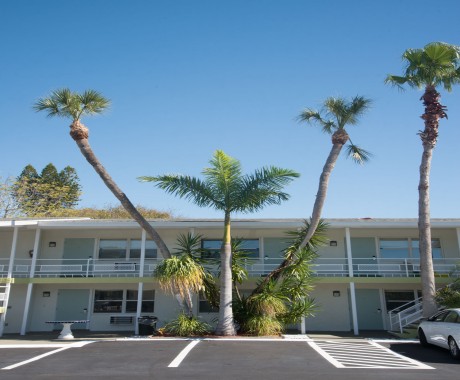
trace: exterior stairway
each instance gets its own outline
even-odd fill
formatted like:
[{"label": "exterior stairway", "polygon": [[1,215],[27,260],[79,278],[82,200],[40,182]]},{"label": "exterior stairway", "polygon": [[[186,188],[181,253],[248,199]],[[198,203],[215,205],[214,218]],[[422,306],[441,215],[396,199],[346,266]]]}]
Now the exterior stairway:
[{"label": "exterior stairway", "polygon": [[422,319],[422,297],[414,300],[399,307],[388,312],[389,316],[390,324],[390,331],[395,332],[404,333],[404,329],[409,329],[409,326],[414,325],[418,326],[418,322]]}]

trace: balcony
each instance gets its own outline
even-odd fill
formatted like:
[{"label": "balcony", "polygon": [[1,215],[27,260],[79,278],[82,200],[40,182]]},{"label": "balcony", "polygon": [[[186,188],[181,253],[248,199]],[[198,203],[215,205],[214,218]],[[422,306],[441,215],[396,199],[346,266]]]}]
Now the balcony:
[{"label": "balcony", "polygon": [[[420,277],[420,263],[418,259],[353,259],[351,269],[346,258],[318,258],[312,265],[313,275],[317,277],[363,277]],[[37,259],[32,277],[38,278],[67,277],[140,277],[141,263],[137,260],[96,260],[90,259]],[[255,260],[248,260],[245,265],[250,277],[258,277],[267,275],[282,262],[282,258],[267,258]],[[435,276],[446,277],[460,277],[460,259],[433,259]],[[18,259],[14,261],[12,277],[17,278],[30,278],[32,259]],[[151,276],[157,265],[163,259],[145,259],[143,274],[146,278]],[[0,278],[7,278],[9,259],[0,259]],[[210,268],[217,273],[217,268]]]}]

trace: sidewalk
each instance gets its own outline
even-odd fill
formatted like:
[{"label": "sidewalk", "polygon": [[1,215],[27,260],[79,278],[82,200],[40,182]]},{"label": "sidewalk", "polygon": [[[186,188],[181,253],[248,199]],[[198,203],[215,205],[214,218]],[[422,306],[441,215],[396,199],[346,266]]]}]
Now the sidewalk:
[{"label": "sidewalk", "polygon": [[[45,332],[32,332],[28,333],[24,336],[17,334],[5,334],[0,340],[0,346],[11,345],[55,344],[60,345],[74,343],[80,341],[112,341],[116,340],[134,338],[133,331],[115,332],[96,332],[84,330],[73,330],[74,340],[58,340],[59,331]],[[399,339],[395,336],[385,331],[362,331],[357,337],[351,332],[310,332],[305,335],[295,334],[286,334],[284,338],[291,338],[298,337],[298,339],[330,340],[339,339]],[[255,341],[264,337],[254,337]],[[153,339],[162,340],[160,336]],[[252,337],[243,337],[249,339]],[[150,339],[146,337],[144,339]]]}]

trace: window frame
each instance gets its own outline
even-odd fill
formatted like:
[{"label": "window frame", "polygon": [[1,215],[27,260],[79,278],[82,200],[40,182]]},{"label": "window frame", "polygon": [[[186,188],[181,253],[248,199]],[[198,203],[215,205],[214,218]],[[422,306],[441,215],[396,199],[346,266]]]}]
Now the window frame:
[{"label": "window frame", "polygon": [[[414,243],[420,240],[417,238],[396,238],[378,237],[378,257],[381,259],[395,260],[404,259],[419,259],[420,257],[418,248],[418,244],[414,246]],[[396,256],[388,257],[382,254],[383,249],[381,242],[405,242],[407,249],[407,256]],[[432,251],[433,259],[443,259],[444,257],[440,238],[431,238],[432,246],[435,246],[436,250],[434,255]],[[400,250],[405,248],[394,247],[395,250]],[[386,250],[390,250],[394,248],[386,248]]]},{"label": "window frame", "polygon": [[[96,256],[98,260],[108,260],[127,261],[140,260],[140,248],[142,243],[142,239],[134,238],[119,239],[113,238],[99,238],[97,243],[96,252]],[[124,257],[101,257],[101,243],[108,241],[116,241],[125,242],[125,248]],[[145,260],[153,260],[158,258],[158,248],[155,242],[150,239],[146,239],[145,256]],[[139,257],[133,257],[133,253],[139,250]],[[133,241],[137,245],[139,241],[139,247],[133,247]],[[150,251],[153,253],[151,254],[147,253]]]},{"label": "window frame", "polygon": [[[136,314],[137,312],[137,302],[138,289],[96,289],[94,292],[92,310],[93,314]],[[155,289],[149,289],[147,290],[143,290],[143,294],[141,304],[141,313],[153,313],[155,309]],[[96,311],[96,306],[98,302],[115,302],[120,303],[119,310]],[[98,292],[121,292],[121,299],[96,299]],[[129,302],[136,305],[135,311],[129,311],[127,307]],[[135,299],[130,299],[128,295],[132,291],[135,295]],[[154,298],[146,298],[151,291]],[[144,306],[151,305],[151,308],[144,308]]]}]

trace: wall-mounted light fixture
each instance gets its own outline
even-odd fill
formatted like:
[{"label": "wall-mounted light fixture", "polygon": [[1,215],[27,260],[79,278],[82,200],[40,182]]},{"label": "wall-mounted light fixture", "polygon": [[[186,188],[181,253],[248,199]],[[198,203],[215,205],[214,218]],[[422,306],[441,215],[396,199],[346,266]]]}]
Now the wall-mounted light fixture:
[{"label": "wall-mounted light fixture", "polygon": [[335,297],[340,297],[341,294],[340,291],[336,290],[332,292],[334,298]]},{"label": "wall-mounted light fixture", "polygon": [[43,297],[50,297],[50,291],[44,291],[42,294]]},{"label": "wall-mounted light fixture", "polygon": [[337,241],[330,241],[330,246],[335,246],[333,247],[337,246]]},{"label": "wall-mounted light fixture", "polygon": [[34,250],[29,250],[29,252],[28,252],[30,257],[32,258],[33,256]]},{"label": "wall-mounted light fixture", "polygon": [[49,242],[49,247],[56,247],[56,242]]}]

